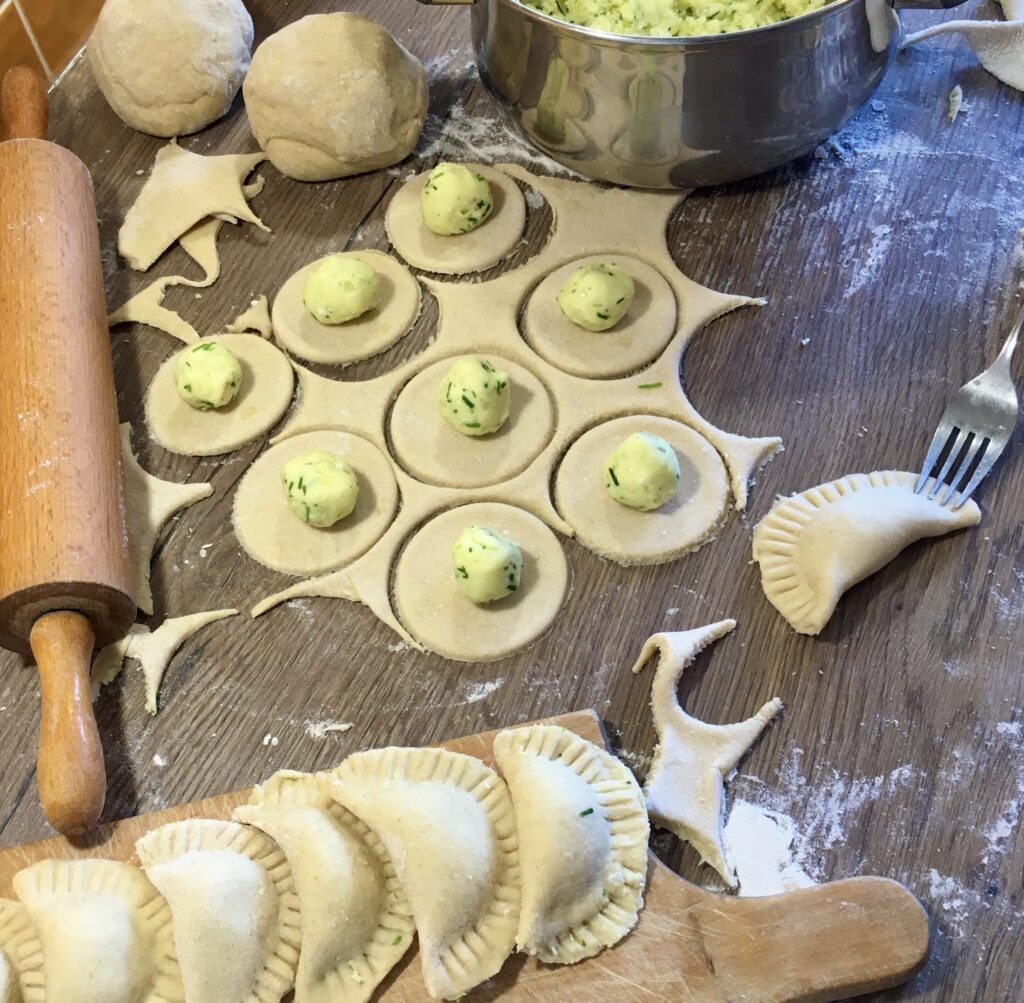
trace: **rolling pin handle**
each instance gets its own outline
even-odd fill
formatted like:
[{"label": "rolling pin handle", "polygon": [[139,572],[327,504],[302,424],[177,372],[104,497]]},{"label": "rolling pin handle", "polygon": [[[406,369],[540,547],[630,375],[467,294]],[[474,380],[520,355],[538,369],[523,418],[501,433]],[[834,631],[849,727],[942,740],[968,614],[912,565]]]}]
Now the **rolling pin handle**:
[{"label": "rolling pin handle", "polygon": [[46,85],[36,72],[24,66],[17,66],[7,71],[0,83],[0,119],[4,126],[0,139],[46,139],[48,124],[48,102]]},{"label": "rolling pin handle", "polygon": [[80,613],[64,611],[46,614],[36,621],[31,630],[30,643],[39,671],[41,690],[41,714],[38,757],[38,787],[44,814],[52,826],[66,836],[79,835],[93,828],[101,815],[106,791],[106,780],[103,753],[91,701],[90,670],[95,637],[91,622]]}]

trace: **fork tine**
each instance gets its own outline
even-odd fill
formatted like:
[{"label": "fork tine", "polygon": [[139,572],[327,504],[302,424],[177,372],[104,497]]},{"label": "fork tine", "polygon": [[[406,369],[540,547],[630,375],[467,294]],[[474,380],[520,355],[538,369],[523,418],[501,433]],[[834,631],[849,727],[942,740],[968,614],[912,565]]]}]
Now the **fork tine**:
[{"label": "fork tine", "polygon": [[990,443],[989,447],[968,483],[954,503],[952,507],[955,510],[962,506],[972,495],[980,482],[985,478],[992,469],[1005,448],[1005,444],[997,447],[994,443]]},{"label": "fork tine", "polygon": [[962,450],[962,445],[960,441],[961,429],[955,426],[949,440],[949,450],[942,468],[936,476],[927,497],[933,499],[943,483],[948,472]]},{"label": "fork tine", "polygon": [[955,496],[957,487],[965,484],[983,459],[992,440],[972,431],[967,436],[966,444],[961,452],[963,458],[949,479],[947,487],[941,499],[940,504],[945,505]]},{"label": "fork tine", "polygon": [[943,447],[958,435],[958,429],[952,428],[949,432],[943,433],[943,422],[939,427],[934,435],[918,479],[914,492],[920,494],[927,482],[943,450]]}]

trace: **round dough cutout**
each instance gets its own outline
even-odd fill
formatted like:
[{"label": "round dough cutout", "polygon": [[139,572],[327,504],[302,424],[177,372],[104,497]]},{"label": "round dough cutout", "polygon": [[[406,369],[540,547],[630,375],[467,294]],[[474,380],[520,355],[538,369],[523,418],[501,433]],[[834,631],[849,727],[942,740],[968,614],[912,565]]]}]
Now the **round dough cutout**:
[{"label": "round dough cutout", "polygon": [[[448,510],[429,520],[413,534],[398,557],[393,582],[396,613],[410,634],[431,650],[456,661],[483,662],[504,658],[534,642],[550,628],[565,602],[568,589],[568,566],[559,540],[545,524],[528,512],[502,503],[475,503]],[[457,584],[452,567],[451,549],[463,530],[470,525],[484,525],[516,541],[525,559],[519,589],[503,599],[480,607],[464,596]]]},{"label": "round dough cutout", "polygon": [[[666,563],[709,542],[728,513],[731,497],[726,467],[717,451],[702,435],[681,423],[662,417],[635,415],[610,420],[587,431],[569,447],[556,473],[555,502],[559,512],[574,529],[577,541],[598,554],[624,566]],[[681,472],[680,486],[674,498],[658,509],[647,512],[631,509],[612,499],[605,487],[602,472],[604,461],[629,434],[645,430],[665,439],[675,449]]]},{"label": "round dough cutout", "polygon": [[554,433],[555,412],[548,390],[529,370],[497,355],[480,352],[480,357],[509,374],[512,394],[509,416],[497,432],[483,436],[466,436],[455,429],[439,414],[438,397],[441,384],[456,357],[434,363],[413,377],[400,392],[393,406],[390,419],[391,444],[396,459],[407,472],[422,482],[446,487],[479,488],[503,482],[519,474],[540,454]]},{"label": "round dough cutout", "polygon": [[514,180],[498,170],[480,164],[465,164],[469,168],[482,174],[490,184],[493,200],[493,211],[487,222],[468,233],[455,236],[443,236],[433,233],[422,220],[421,196],[429,171],[410,178],[397,192],[387,210],[385,223],[388,236],[395,250],[412,267],[439,274],[460,275],[487,270],[509,256],[516,248],[525,232],[526,208],[524,196]]},{"label": "round dough cutout", "polygon": [[381,302],[376,308],[355,319],[339,325],[325,325],[318,322],[306,308],[303,301],[303,291],[306,280],[323,259],[317,259],[291,276],[278,293],[272,306],[272,323],[277,340],[291,354],[307,361],[344,366],[382,353],[399,341],[413,326],[421,311],[421,293],[419,283],[406,268],[389,255],[376,251],[346,252],[339,256],[355,258],[373,267],[380,279]]},{"label": "round dough cutout", "polygon": [[[398,506],[399,492],[390,461],[376,446],[359,436],[339,431],[317,431],[295,436],[273,446],[256,461],[240,481],[233,507],[233,524],[237,538],[248,554],[262,564],[277,571],[297,576],[317,575],[338,569],[359,557],[378,541],[392,522]],[[281,482],[281,470],[285,463],[298,456],[321,449],[341,456],[352,466],[359,480],[359,497],[353,512],[330,527],[321,529],[305,524],[290,510]]]},{"label": "round dough cutout", "polygon": [[[570,262],[551,273],[537,285],[529,297],[522,320],[524,338],[541,357],[564,372],[583,378],[608,379],[623,376],[644,368],[656,359],[671,341],[677,326],[677,307],[674,292],[660,272],[636,258],[617,255],[587,256]],[[563,314],[556,300],[558,293],[576,270],[584,266],[603,262],[617,266],[633,278],[635,289],[634,301],[625,317],[609,331],[591,332],[576,325]]]},{"label": "round dough cutout", "polygon": [[223,408],[200,411],[183,402],[176,389],[174,365],[177,352],[166,360],[158,370],[146,395],[145,416],[152,436],[161,446],[174,453],[196,456],[212,456],[232,451],[270,430],[285,413],[291,401],[294,383],[294,371],[286,356],[277,348],[259,336],[250,334],[223,334],[207,339],[223,344],[237,357],[242,369],[242,384],[235,398]]}]

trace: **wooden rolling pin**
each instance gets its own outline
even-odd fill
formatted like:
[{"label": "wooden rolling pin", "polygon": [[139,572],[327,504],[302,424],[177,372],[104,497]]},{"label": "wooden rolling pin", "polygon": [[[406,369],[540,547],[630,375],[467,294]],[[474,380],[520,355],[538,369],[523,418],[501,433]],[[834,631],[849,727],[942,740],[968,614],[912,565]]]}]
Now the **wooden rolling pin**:
[{"label": "wooden rolling pin", "polygon": [[122,637],[134,619],[133,574],[128,547],[116,403],[93,189],[88,170],[72,153],[46,141],[47,99],[44,84],[33,72],[19,67],[8,72],[0,86],[0,118],[5,126],[0,151],[0,602],[0,645],[35,657],[40,676],[42,702],[38,754],[38,789],[46,818],[66,836],[92,829],[101,814],[106,788],[102,749],[90,700],[89,673],[93,649]]}]

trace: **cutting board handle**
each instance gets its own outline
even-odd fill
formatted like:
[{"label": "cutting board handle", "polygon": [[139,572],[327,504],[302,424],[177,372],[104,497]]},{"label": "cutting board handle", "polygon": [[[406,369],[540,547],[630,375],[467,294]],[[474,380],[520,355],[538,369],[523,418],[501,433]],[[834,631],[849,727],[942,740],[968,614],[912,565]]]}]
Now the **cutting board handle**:
[{"label": "cutting board handle", "polygon": [[27,67],[17,66],[7,71],[0,83],[0,118],[4,125],[0,139],[46,139],[48,126],[48,98],[45,84],[38,74]]},{"label": "cutting board handle", "polygon": [[63,611],[45,614],[32,627],[30,643],[39,671],[41,691],[41,715],[38,754],[38,787],[44,815],[53,827],[66,836],[80,835],[95,826],[102,811],[106,790],[106,781],[102,747],[92,706],[90,690],[90,669],[95,638],[91,622],[79,612]]},{"label": "cutting board handle", "polygon": [[728,998],[757,1000],[761,1003],[821,1003],[880,991],[907,980],[919,969],[927,955],[929,935],[928,917],[917,899],[899,883],[880,877],[858,877],[764,898],[705,899],[699,920],[715,971],[735,994]]}]

